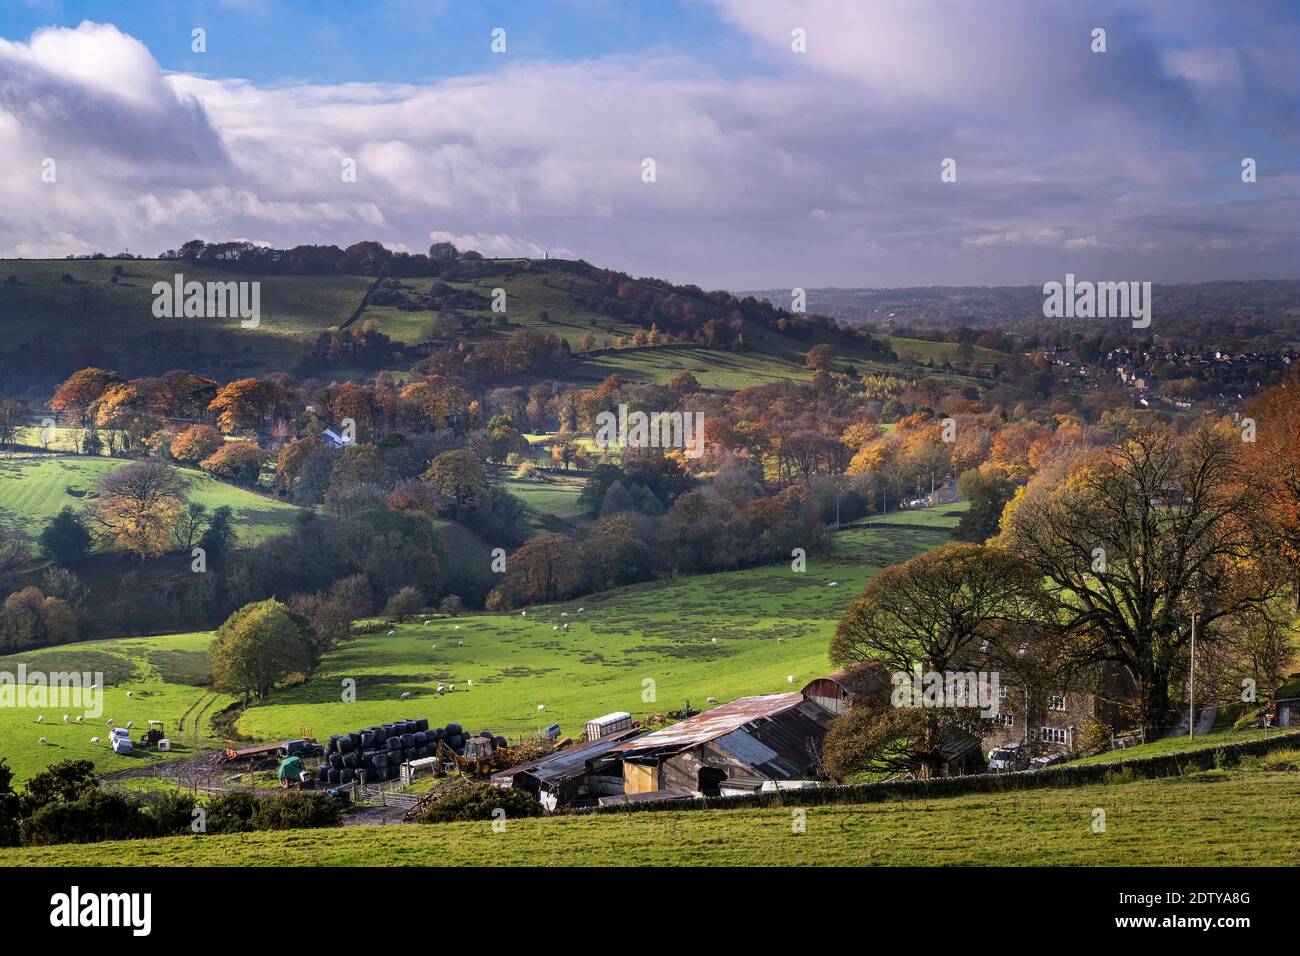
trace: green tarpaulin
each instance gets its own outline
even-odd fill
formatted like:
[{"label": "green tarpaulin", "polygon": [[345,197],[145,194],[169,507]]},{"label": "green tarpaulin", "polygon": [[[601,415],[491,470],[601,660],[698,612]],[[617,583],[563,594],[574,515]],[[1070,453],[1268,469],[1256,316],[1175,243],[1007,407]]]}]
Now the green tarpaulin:
[{"label": "green tarpaulin", "polygon": [[303,769],[302,760],[296,756],[292,756],[283,760],[279,767],[278,774],[279,780],[291,780],[295,781],[299,780]]}]

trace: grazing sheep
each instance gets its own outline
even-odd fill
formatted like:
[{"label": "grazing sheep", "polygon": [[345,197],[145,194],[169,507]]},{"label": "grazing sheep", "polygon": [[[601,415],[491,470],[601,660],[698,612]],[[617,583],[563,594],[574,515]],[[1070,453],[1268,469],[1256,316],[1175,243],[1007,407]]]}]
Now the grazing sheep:
[{"label": "grazing sheep", "polygon": [[711,638],[711,643],[715,644],[717,643],[717,639],[718,638],[715,637]]},{"label": "grazing sheep", "polygon": [[404,701],[409,699],[411,696],[410,692],[403,692],[399,697],[399,699]]},{"label": "grazing sheep", "polygon": [[134,725],[132,721],[128,721],[126,725],[127,730],[128,729],[132,729]]},{"label": "grazing sheep", "polygon": [[585,608],[580,607],[577,613],[582,613],[585,609]]},{"label": "grazing sheep", "polygon": [[828,587],[837,587],[839,583],[838,581],[831,581],[833,582],[829,582]]},{"label": "grazing sheep", "polygon": [[545,710],[545,705],[543,704],[539,704],[536,709],[540,712],[544,712]]},{"label": "grazing sheep", "polygon": [[132,697],[133,693],[130,689],[125,693],[128,698]]},{"label": "grazing sheep", "polygon": [[464,644],[463,640],[459,641],[458,640],[457,646],[463,646]]},{"label": "grazing sheep", "polygon": [[453,626],[455,627],[453,629],[457,631],[461,629],[460,625],[458,624],[457,624]]},{"label": "grazing sheep", "polygon": [[569,616],[567,612],[562,612],[561,615],[561,617],[567,617]]},{"label": "grazing sheep", "polygon": [[110,726],[114,725],[115,721],[112,717],[109,717],[106,721],[106,725]]},{"label": "grazing sheep", "polygon": [[710,704],[718,704],[718,698],[714,697],[708,697],[706,702]]},{"label": "grazing sheep", "polygon": [[784,643],[784,639],[782,638],[778,638],[778,642],[779,644],[783,644]]},{"label": "grazing sheep", "polygon": [[525,610],[521,610],[521,617],[524,616],[526,616],[526,608]]},{"label": "grazing sheep", "polygon": [[94,737],[90,738],[90,744],[97,746],[100,744],[100,739],[99,735]]},{"label": "grazing sheep", "polygon": [[435,643],[433,644],[432,645],[432,649],[436,651],[437,649],[437,644]]},{"label": "grazing sheep", "polygon": [[796,681],[793,675],[787,675],[787,683],[791,685]]},{"label": "grazing sheep", "polygon": [[472,680],[468,679],[467,678],[466,685],[467,683],[467,688],[472,688],[473,684],[472,685]]},{"label": "grazing sheep", "polygon": [[439,683],[437,687],[437,694],[442,695],[445,691],[445,687],[443,683]]},{"label": "grazing sheep", "polygon": [[70,722],[70,716],[66,714],[64,715],[63,716],[63,721],[65,724]]},{"label": "grazing sheep", "polygon": [[563,625],[563,629],[568,629],[569,625],[568,623],[564,623]]},{"label": "grazing sheep", "polygon": [[83,721],[83,715],[80,715],[76,717],[75,722],[78,723],[82,723]]},{"label": "grazing sheep", "polygon": [[430,620],[426,620],[422,623],[426,626],[427,626],[431,625],[432,621]]},{"label": "grazing sheep", "polygon": [[559,625],[557,624],[555,625],[553,625],[553,631],[559,629]]},{"label": "grazing sheep", "polygon": [[39,744],[43,746],[48,744],[48,742],[46,737],[43,736],[39,738]]},{"label": "grazing sheep", "polygon": [[39,724],[43,724],[45,720],[44,716],[42,715],[38,715],[37,722]]},{"label": "grazing sheep", "polygon": [[387,636],[392,636],[396,633],[394,629],[390,629],[387,633]]},{"label": "grazing sheep", "polygon": [[456,683],[451,683],[449,689],[452,692],[454,692],[456,688]]}]

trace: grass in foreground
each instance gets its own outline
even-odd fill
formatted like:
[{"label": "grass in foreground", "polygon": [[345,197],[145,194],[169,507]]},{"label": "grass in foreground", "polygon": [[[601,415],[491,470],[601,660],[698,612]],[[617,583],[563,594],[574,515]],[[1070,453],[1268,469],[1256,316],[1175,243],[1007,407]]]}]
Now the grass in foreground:
[{"label": "grass in foreground", "polygon": [[[543,818],[508,821],[504,834],[492,831],[490,822],[283,832],[0,851],[0,866],[183,865],[187,866],[508,865],[540,866],[715,865],[1132,865],[1285,865],[1293,863],[1300,827],[1294,807],[1300,798],[1300,772],[1255,770],[1048,791],[1006,793],[879,805],[807,808],[805,833],[794,832],[791,810],[725,810]],[[1105,811],[1105,833],[1092,831],[1097,807]]]}]

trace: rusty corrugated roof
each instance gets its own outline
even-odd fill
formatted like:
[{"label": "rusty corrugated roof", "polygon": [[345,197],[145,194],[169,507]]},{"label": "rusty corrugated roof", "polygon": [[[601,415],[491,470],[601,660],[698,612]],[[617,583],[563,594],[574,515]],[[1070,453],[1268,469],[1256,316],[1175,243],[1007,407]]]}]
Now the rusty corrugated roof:
[{"label": "rusty corrugated roof", "polygon": [[682,721],[674,725],[620,745],[613,750],[625,755],[630,753],[666,749],[681,749],[704,743],[735,731],[754,721],[774,716],[800,704],[805,699],[801,693],[795,692],[737,699]]}]

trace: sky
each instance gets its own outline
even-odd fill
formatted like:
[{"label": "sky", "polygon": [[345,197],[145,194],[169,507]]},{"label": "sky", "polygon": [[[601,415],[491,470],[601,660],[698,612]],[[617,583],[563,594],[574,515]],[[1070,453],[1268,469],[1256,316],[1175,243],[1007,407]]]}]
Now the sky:
[{"label": "sky", "polygon": [[[1073,273],[1082,279],[1167,282],[1300,277],[1300,4],[1291,0],[1091,0],[560,0],[499,3],[446,0],[138,0],[128,3],[9,0],[0,9],[0,257],[56,257],[100,251],[155,255],[190,239],[245,240],[277,246],[374,240],[415,253],[442,239],[491,255],[561,256],[707,288],[1041,284]],[[1254,160],[1255,182],[1242,182],[1245,159]]]}]

